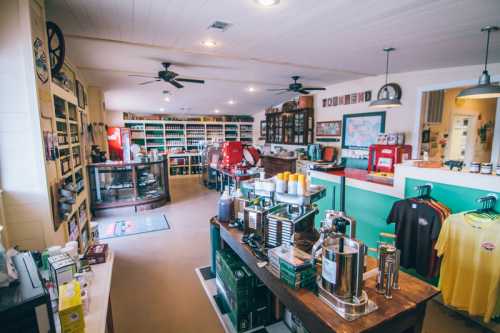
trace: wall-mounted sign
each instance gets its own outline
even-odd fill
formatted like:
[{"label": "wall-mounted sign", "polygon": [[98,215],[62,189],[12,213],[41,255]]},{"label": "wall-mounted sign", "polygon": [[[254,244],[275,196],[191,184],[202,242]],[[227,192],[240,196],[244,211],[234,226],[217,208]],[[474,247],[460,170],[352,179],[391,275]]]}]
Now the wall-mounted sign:
[{"label": "wall-mounted sign", "polygon": [[340,137],[341,133],[342,121],[328,121],[324,122],[316,122],[316,137]]},{"label": "wall-mounted sign", "polygon": [[37,76],[40,81],[44,84],[48,81],[49,76],[48,69],[48,59],[43,46],[43,41],[37,37],[34,41],[33,46],[35,61],[35,67]]},{"label": "wall-mounted sign", "polygon": [[348,94],[344,95],[327,98],[322,99],[322,106],[326,108],[327,107],[333,107],[341,105],[347,105],[361,103],[370,102],[372,98],[372,91],[364,91],[366,92],[361,92]]}]

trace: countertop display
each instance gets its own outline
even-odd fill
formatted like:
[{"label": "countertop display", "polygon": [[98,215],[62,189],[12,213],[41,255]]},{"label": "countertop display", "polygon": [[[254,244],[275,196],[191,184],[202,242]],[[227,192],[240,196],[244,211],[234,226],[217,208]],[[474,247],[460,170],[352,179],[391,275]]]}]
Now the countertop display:
[{"label": "countertop display", "polygon": [[105,263],[93,265],[92,270],[94,274],[93,280],[90,289],[91,300],[88,314],[85,318],[85,331],[91,333],[112,332],[112,321],[110,295],[112,273],[114,262],[114,254],[110,249],[108,252],[108,256]]},{"label": "countertop display", "polygon": [[120,162],[98,163],[92,164],[88,166],[89,170],[92,205],[91,206],[92,210],[130,206],[144,208],[154,208],[159,206],[170,200],[167,166],[167,160],[159,160],[161,161],[143,162]]},{"label": "countertop display", "polygon": [[[343,319],[314,293],[306,289],[292,289],[284,284],[280,279],[276,277],[257,260],[249,247],[241,242],[243,232],[234,228],[228,228],[228,225],[214,219],[212,222],[219,226],[221,238],[280,300],[284,305],[299,317],[306,328],[311,332],[403,332],[407,331],[420,332],[425,312],[426,303],[439,292],[432,286],[405,273],[400,272],[399,282],[400,290],[393,291],[393,298],[389,300],[385,299],[383,295],[377,293],[375,289],[375,276],[365,280],[365,289],[370,299],[376,303],[378,309],[371,313],[350,322]],[[366,257],[367,271],[376,267],[376,260],[370,257]]]}]

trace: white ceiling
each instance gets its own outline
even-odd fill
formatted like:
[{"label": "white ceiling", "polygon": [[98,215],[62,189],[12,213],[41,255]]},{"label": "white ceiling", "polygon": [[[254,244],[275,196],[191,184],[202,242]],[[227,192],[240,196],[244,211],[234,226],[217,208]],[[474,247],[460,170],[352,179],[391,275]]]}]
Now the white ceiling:
[{"label": "white ceiling", "polygon": [[[391,57],[391,72],[398,72],[482,63],[484,55],[484,36],[479,29],[486,24],[500,24],[500,0],[366,0],[362,1],[340,0],[281,0],[280,5],[270,8],[261,8],[252,0],[47,0],[47,17],[61,26],[66,37],[68,56],[83,72],[89,83],[104,88],[107,109],[117,111],[142,112],[157,112],[163,107],[166,113],[180,113],[207,114],[218,108],[224,114],[252,114],[291,95],[276,95],[265,90],[288,85],[291,75],[301,75],[307,85],[328,85],[384,72],[385,56],[381,49],[389,45],[398,49]],[[187,84],[185,88],[179,89],[162,82],[142,86],[136,85],[144,80],[127,76],[130,74],[156,74],[160,69],[162,60],[182,64],[171,68],[185,77],[206,79],[205,85]],[[493,35],[490,57],[491,62],[500,62],[500,32]],[[216,20],[229,22],[233,25],[225,32],[214,31],[206,28]],[[219,45],[213,49],[208,49],[200,44],[206,38],[214,39]],[[171,102],[164,102],[162,90],[170,90]],[[226,104],[229,99],[237,100],[237,104],[233,106]],[[246,89],[251,85],[258,89],[251,94]]]}]

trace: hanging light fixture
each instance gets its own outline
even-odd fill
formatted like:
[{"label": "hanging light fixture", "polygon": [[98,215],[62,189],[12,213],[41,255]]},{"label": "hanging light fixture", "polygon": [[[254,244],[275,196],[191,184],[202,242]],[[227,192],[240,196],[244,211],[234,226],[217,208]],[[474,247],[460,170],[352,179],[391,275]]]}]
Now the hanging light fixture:
[{"label": "hanging light fixture", "polygon": [[398,84],[394,83],[388,83],[389,61],[389,53],[395,50],[395,48],[390,47],[388,48],[384,48],[383,51],[386,52],[386,62],[385,83],[379,90],[377,95],[377,99],[370,103],[369,107],[378,109],[383,108],[392,108],[401,106],[401,100],[400,102],[401,94],[401,88]]},{"label": "hanging light fixture", "polygon": [[477,99],[494,98],[500,98],[500,86],[491,84],[490,76],[487,70],[489,48],[490,38],[490,33],[498,30],[499,28],[496,26],[486,26],[481,29],[482,32],[487,32],[487,39],[485,59],[484,69],[479,79],[478,85],[470,88],[465,89],[461,91],[457,98]]}]

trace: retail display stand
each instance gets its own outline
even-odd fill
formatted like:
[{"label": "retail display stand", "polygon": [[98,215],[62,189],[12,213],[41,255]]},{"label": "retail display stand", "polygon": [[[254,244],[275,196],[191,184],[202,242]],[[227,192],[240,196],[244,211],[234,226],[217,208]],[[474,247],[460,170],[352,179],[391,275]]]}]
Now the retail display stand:
[{"label": "retail display stand", "polygon": [[[375,278],[365,279],[365,289],[368,295],[379,307],[377,311],[351,322],[344,320],[332,309],[311,291],[304,289],[292,289],[288,287],[268,270],[262,266],[249,247],[241,242],[243,232],[235,228],[229,228],[227,224],[220,222],[216,219],[211,220],[220,231],[220,236],[225,246],[229,246],[288,309],[299,317],[307,330],[311,332],[421,332],[427,302],[439,292],[436,288],[408,274],[401,272],[399,279],[400,290],[394,291],[392,300],[388,300],[376,292],[376,283]],[[376,259],[366,256],[367,271],[376,267]]]},{"label": "retail display stand", "polygon": [[139,120],[125,120],[125,126],[132,130],[132,143],[138,144],[142,148],[148,151],[152,149],[156,149],[160,152],[171,153],[175,152],[196,150],[199,146],[200,142],[216,140],[223,141],[239,141],[250,144],[253,142],[253,122],[213,122],[191,121]]},{"label": "retail display stand", "polygon": [[[90,215],[88,197],[88,192],[86,188],[87,180],[86,171],[84,167],[84,144],[81,131],[82,127],[82,114],[86,111],[79,108],[76,96],[51,82],[51,89],[53,98],[54,114],[53,120],[57,135],[58,140],[59,156],[56,162],[57,177],[58,181],[51,188],[54,195],[57,192],[59,187],[70,184],[76,189],[76,195],[75,202],[72,206],[71,211],[66,215],[70,217],[59,221],[64,224],[66,241],[78,241],[81,252],[85,249],[90,238],[90,230],[89,225]],[[57,206],[57,201],[52,203]]]}]

